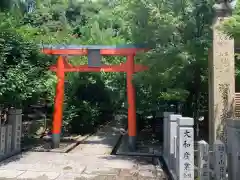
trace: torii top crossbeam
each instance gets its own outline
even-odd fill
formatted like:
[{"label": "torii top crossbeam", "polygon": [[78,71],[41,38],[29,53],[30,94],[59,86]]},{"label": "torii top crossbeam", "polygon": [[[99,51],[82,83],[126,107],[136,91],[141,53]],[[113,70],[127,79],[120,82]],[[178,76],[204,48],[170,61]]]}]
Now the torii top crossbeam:
[{"label": "torii top crossbeam", "polygon": [[[98,72],[102,71],[107,72],[126,72],[127,70],[127,65],[126,63],[122,63],[119,65],[107,65],[101,64],[101,56],[125,56],[134,55],[138,52],[144,52],[148,50],[142,46],[128,45],[111,46],[101,45],[58,45],[54,46],[46,45],[48,46],[43,46],[43,53],[51,55],[73,56],[77,56],[88,55],[88,64],[86,65],[74,66],[68,63],[66,59],[64,59],[64,72]],[[134,65],[134,72],[136,72],[143,71],[149,69],[145,66],[137,64]],[[56,65],[52,65],[51,67],[50,65],[50,70],[55,71],[55,73],[57,69]]]},{"label": "torii top crossbeam", "polygon": [[58,55],[71,55],[75,56],[82,55],[87,55],[88,53],[88,51],[95,50],[99,50],[101,55],[115,55],[126,56],[128,55],[135,54],[138,52],[144,51],[148,51],[150,49],[143,47],[145,46],[127,45],[110,46],[104,45],[57,45],[53,46],[49,45],[43,45],[43,51],[45,54]]}]

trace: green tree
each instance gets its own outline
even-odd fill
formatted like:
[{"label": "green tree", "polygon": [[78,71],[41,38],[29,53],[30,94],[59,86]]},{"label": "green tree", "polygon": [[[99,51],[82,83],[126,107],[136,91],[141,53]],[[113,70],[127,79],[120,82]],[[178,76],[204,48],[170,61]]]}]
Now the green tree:
[{"label": "green tree", "polygon": [[[115,9],[116,13],[127,23],[128,27],[124,29],[125,33],[130,41],[134,43],[140,43],[144,42],[155,48],[146,55],[140,55],[141,62],[150,67],[150,71],[136,76],[136,80],[139,85],[142,81],[147,85],[145,90],[141,91],[147,96],[141,95],[139,97],[146,97],[143,109],[146,109],[145,104],[151,105],[166,100],[184,101],[185,107],[185,113],[191,116],[195,116],[200,109],[207,110],[207,68],[208,48],[211,42],[211,23],[213,15],[212,8],[212,2],[207,0],[201,1],[154,1],[120,1]],[[123,10],[126,14],[122,14]]]},{"label": "green tree", "polygon": [[240,11],[239,0],[237,4],[237,5],[233,12],[233,15],[225,20],[222,26],[221,26],[218,28],[227,34],[231,37],[234,38],[235,46],[235,66],[236,87],[236,91],[239,92],[240,90],[240,65],[239,61],[240,57],[239,55],[240,39],[240,35],[239,31],[240,27]]},{"label": "green tree", "polygon": [[9,106],[20,107],[24,104],[25,101],[35,98],[44,91],[47,89],[44,82],[48,77],[46,73],[46,67],[51,63],[51,59],[44,57],[39,54],[39,49],[37,46],[27,39],[26,39],[12,27],[10,25],[8,19],[4,19],[4,16],[1,16],[0,33],[0,38],[1,42],[0,51],[1,56],[0,61],[1,62],[0,69],[0,75],[1,81],[0,85],[1,89],[0,94],[0,99],[1,103]]}]

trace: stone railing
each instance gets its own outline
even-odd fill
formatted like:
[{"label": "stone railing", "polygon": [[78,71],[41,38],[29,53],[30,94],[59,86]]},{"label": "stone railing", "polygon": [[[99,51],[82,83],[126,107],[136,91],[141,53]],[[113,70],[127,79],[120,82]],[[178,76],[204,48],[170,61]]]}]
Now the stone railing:
[{"label": "stone railing", "polygon": [[17,153],[21,152],[21,144],[22,124],[22,110],[18,109],[11,109],[8,111],[7,120],[3,125],[0,120],[0,161],[13,155]]},{"label": "stone railing", "polygon": [[173,179],[176,180],[208,180],[212,179],[217,180],[238,180],[240,176],[240,120],[236,120],[230,119],[227,120],[227,126],[228,142],[227,146],[219,140],[215,141],[214,145],[210,148],[207,142],[201,141],[194,143],[194,132],[193,128],[194,122],[193,118],[185,117],[180,116],[182,115],[174,114],[171,112],[164,112],[164,147],[163,154],[165,162]]}]

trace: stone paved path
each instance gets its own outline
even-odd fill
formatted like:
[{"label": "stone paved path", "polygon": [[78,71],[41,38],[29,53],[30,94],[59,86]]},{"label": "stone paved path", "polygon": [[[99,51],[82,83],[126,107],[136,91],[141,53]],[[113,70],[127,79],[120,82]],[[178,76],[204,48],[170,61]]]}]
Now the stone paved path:
[{"label": "stone paved path", "polygon": [[123,124],[119,121],[113,121],[111,122],[102,128],[98,130],[95,134],[86,139],[81,145],[73,149],[70,153],[74,153],[79,154],[79,153],[89,155],[98,155],[111,154],[112,151],[121,135],[120,132],[120,128],[124,127],[123,126]]},{"label": "stone paved path", "polygon": [[21,180],[19,179],[36,180],[46,180],[50,179],[63,180],[82,180],[86,179],[93,180],[156,180],[158,174],[158,179],[162,179],[163,172],[159,169],[152,165],[149,159],[139,158],[132,158],[113,156],[106,155],[104,156],[90,156],[82,155],[57,153],[43,152],[28,152],[23,154],[16,156],[6,161],[0,165],[0,178],[5,180],[10,179]]},{"label": "stone paved path", "polygon": [[26,152],[8,159],[0,163],[0,180],[9,180],[7,179],[16,180],[155,180],[159,179],[160,180],[164,179],[164,174],[160,168],[152,165],[152,159],[140,157],[131,158],[129,157],[124,157],[109,155],[112,149],[120,135],[118,129],[121,125],[112,122],[95,134],[87,139],[84,143],[80,145],[72,151],[68,153],[40,152]]}]

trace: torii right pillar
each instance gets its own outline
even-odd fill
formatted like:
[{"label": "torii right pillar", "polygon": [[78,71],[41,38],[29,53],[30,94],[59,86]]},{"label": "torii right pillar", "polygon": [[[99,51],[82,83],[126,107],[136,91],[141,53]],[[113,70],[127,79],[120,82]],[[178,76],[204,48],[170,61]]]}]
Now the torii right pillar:
[{"label": "torii right pillar", "polygon": [[214,19],[212,28],[213,30],[213,42],[212,47],[209,52],[209,64],[208,68],[209,72],[209,130],[209,143],[213,144],[216,139],[223,140],[221,141],[226,142],[226,119],[230,117],[234,117],[235,109],[235,104],[234,100],[235,94],[235,70],[234,47],[234,40],[230,38],[225,34],[216,28],[230,15],[223,11],[217,11]]}]

